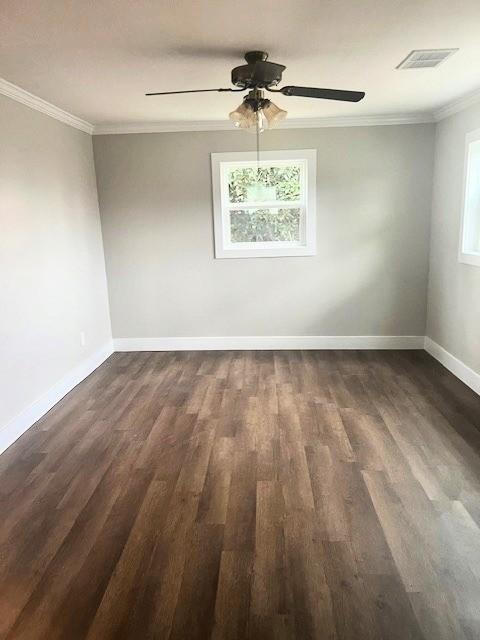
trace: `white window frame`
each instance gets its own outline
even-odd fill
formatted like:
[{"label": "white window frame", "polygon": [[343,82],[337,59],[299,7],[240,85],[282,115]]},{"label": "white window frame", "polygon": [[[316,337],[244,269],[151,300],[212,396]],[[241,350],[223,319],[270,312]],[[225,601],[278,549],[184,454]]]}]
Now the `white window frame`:
[{"label": "white window frame", "polygon": [[[471,132],[466,135],[464,169],[462,212],[462,216],[460,228],[460,237],[458,258],[459,262],[471,265],[480,266],[480,251],[473,251],[470,246],[469,236],[472,223],[472,218],[475,213],[471,210],[475,208],[474,200],[477,199],[477,207],[480,207],[480,182],[477,186],[470,183],[471,161],[471,154],[474,152],[472,144],[476,143],[480,146],[480,128]],[[477,232],[480,232],[480,219],[477,223]],[[476,215],[480,216],[480,211],[476,211]],[[476,153],[480,155],[480,148]],[[473,191],[477,188],[477,194]]]},{"label": "white window frame", "polygon": [[[302,217],[300,231],[301,239],[299,243],[275,242],[231,243],[229,231],[231,204],[228,199],[228,186],[226,182],[227,171],[233,166],[250,165],[256,161],[256,152],[211,153],[214,222],[215,258],[283,257],[288,256],[311,256],[316,254],[316,149],[300,150],[260,151],[260,165],[289,165],[294,161],[303,165],[302,178],[302,199],[301,206],[306,212]],[[298,208],[298,202],[266,202],[254,203],[248,202],[248,209],[253,206],[264,207]],[[237,209],[246,208],[238,202]]]}]

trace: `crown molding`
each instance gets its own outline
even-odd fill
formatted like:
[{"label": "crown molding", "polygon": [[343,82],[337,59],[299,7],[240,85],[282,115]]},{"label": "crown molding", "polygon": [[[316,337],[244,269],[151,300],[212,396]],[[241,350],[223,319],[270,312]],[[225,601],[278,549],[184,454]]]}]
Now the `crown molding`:
[{"label": "crown molding", "polygon": [[[287,119],[281,123],[278,129],[339,127],[390,125],[413,124],[430,123],[435,122],[431,113],[406,113],[404,114],[345,116],[316,118],[294,119]],[[145,133],[183,132],[194,131],[233,131],[234,129],[228,119],[213,121],[181,121],[104,124],[94,125],[93,135]]]},{"label": "crown molding", "polygon": [[13,84],[4,79],[0,78],[0,94],[4,95],[31,108],[36,110],[60,121],[68,125],[90,134],[92,134],[94,128],[92,124],[77,117],[36,96]]},{"label": "crown molding", "polygon": [[[43,113],[64,123],[90,134],[97,135],[144,133],[184,132],[203,131],[230,131],[234,130],[228,119],[204,121],[178,121],[123,123],[110,123],[94,125],[28,92],[4,79],[0,78],[0,93],[31,108]],[[394,114],[326,117],[297,119],[293,118],[287,119],[280,124],[279,129],[370,126],[430,123],[436,121],[431,113],[400,113]]]},{"label": "crown molding", "polygon": [[433,114],[435,121],[439,121],[466,109],[480,102],[480,89],[476,90],[450,102],[436,110],[435,110]]}]

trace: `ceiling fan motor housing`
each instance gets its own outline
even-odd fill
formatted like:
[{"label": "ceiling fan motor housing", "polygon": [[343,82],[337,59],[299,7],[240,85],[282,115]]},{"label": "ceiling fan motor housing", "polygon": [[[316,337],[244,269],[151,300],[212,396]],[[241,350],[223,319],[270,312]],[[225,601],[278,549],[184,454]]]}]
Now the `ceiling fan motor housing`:
[{"label": "ceiling fan motor housing", "polygon": [[267,61],[268,55],[266,52],[257,51],[253,52],[249,52],[244,56],[248,64],[234,68],[231,75],[232,79],[232,84],[243,89],[264,88],[278,85],[282,78],[282,74],[286,67],[283,65]]}]

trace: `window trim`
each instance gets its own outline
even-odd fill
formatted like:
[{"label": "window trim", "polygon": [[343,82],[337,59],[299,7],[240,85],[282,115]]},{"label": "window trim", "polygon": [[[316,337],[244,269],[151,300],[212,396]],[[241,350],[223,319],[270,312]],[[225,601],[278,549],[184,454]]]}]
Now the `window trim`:
[{"label": "window trim", "polygon": [[463,179],[462,208],[459,243],[458,258],[459,263],[480,266],[480,251],[476,252],[470,250],[466,250],[466,242],[467,226],[468,190],[470,165],[469,161],[470,155],[470,145],[476,142],[480,143],[480,128],[468,133],[465,138],[464,171]]},{"label": "window trim", "polygon": [[[270,203],[270,206],[282,208],[298,208],[299,204],[305,208],[304,227],[300,229],[302,239],[302,243],[296,246],[277,242],[253,243],[235,243],[250,246],[242,248],[233,248],[227,235],[229,222],[225,223],[224,213],[227,208],[232,209],[225,202],[225,195],[222,188],[224,176],[229,164],[240,164],[244,162],[249,164],[256,159],[256,151],[241,152],[211,153],[213,209],[214,221],[215,259],[228,258],[284,257],[297,256],[311,256],[316,254],[316,149],[297,150],[261,151],[260,162],[272,161],[279,164],[288,164],[294,161],[300,161],[305,164],[304,179],[305,183],[304,196],[301,202],[295,201]],[[238,202],[238,208],[251,208],[256,203],[250,203],[246,206]],[[267,207],[269,203],[263,202],[257,204]]]}]

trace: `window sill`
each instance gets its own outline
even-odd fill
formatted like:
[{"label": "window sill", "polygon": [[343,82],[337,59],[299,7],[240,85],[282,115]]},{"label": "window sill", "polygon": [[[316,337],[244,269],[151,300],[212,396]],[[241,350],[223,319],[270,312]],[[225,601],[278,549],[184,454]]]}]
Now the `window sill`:
[{"label": "window sill", "polygon": [[313,248],[303,246],[301,247],[282,248],[274,249],[227,249],[217,250],[215,253],[215,259],[244,258],[260,258],[283,257],[295,257],[312,256],[316,255],[316,250]]},{"label": "window sill", "polygon": [[460,252],[459,254],[458,261],[461,263],[480,267],[480,253],[470,253]]}]

